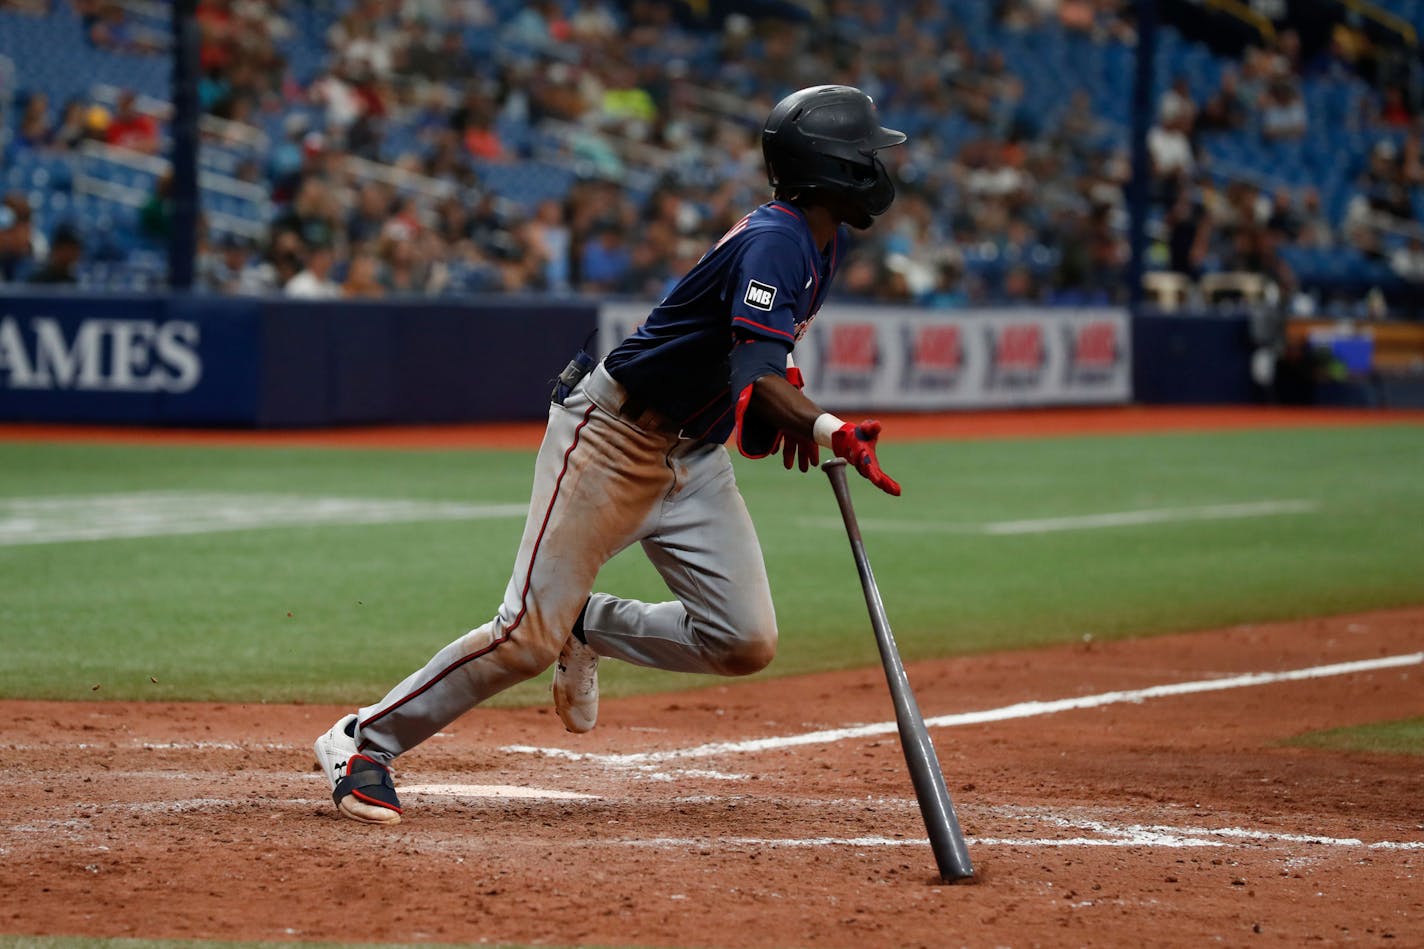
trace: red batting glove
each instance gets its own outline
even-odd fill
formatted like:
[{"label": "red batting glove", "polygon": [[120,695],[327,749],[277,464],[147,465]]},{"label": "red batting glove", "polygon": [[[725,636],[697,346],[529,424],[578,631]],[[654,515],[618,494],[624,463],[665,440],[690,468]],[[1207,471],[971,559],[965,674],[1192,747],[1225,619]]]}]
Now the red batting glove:
[{"label": "red batting glove", "polygon": [[785,468],[790,471],[799,460],[800,472],[807,472],[811,467],[819,465],[819,445],[812,439],[804,439],[794,435],[789,432],[783,431],[783,459]]},{"label": "red batting glove", "polygon": [[848,422],[832,434],[832,448],[835,455],[848,461],[864,477],[877,487],[893,496],[901,496],[900,485],[883,472],[876,457],[875,448],[882,426],[878,420],[866,420],[857,425]]}]

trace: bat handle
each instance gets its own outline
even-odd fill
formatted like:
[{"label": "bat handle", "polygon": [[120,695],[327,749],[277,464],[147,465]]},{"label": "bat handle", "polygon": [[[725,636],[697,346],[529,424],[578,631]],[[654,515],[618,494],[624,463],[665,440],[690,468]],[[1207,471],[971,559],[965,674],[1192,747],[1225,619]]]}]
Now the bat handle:
[{"label": "bat handle", "polygon": [[855,515],[846,473],[847,461],[837,457],[822,463],[820,467],[828,476],[853,547],[864,545]]}]

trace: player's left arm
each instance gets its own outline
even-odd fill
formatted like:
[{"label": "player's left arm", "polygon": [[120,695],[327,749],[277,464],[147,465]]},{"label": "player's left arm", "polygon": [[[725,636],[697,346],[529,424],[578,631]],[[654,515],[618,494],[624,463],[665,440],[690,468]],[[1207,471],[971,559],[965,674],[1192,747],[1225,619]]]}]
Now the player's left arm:
[{"label": "player's left arm", "polygon": [[[738,450],[747,457],[762,458],[782,447],[785,466],[790,469],[799,461],[803,472],[819,462],[818,448],[811,435],[811,426],[796,411],[807,412],[805,406],[815,406],[800,393],[802,384],[799,370],[792,364],[789,347],[781,342],[741,337],[731,353],[731,379],[735,400],[735,434]],[[766,397],[762,394],[773,378],[782,384],[773,391],[780,396],[782,386],[798,396],[804,405],[788,401],[777,410],[769,411],[763,404]]]},{"label": "player's left arm", "polygon": [[[865,420],[858,424],[849,423],[824,410],[782,374],[788,350],[779,344],[748,339],[733,350],[733,385],[739,393],[736,409],[738,446],[747,454],[744,444],[745,433],[756,430],[777,432],[786,442],[784,460],[789,469],[798,459],[802,472],[819,462],[818,446],[830,448],[836,456],[848,460],[860,474],[891,495],[900,496],[901,488],[880,466],[876,452],[881,423],[875,420]],[[750,457],[763,457],[776,449],[775,443],[764,453]]]},{"label": "player's left arm", "polygon": [[871,419],[854,426],[820,409],[788,376],[788,359],[796,341],[796,313],[805,306],[804,294],[816,277],[799,244],[784,233],[771,232],[748,242],[729,284],[731,328],[734,342],[730,356],[731,386],[735,409],[735,431],[738,450],[750,458],[761,458],[784,446],[784,459],[788,468],[799,460],[803,472],[819,460],[818,446],[828,447],[838,456],[850,461],[862,475],[887,492],[898,496],[901,488],[881,470],[874,451],[881,424]]},{"label": "player's left arm", "polygon": [[735,436],[737,449],[748,458],[761,458],[776,451],[785,442],[786,434],[781,427],[767,422],[759,413],[747,414],[756,380],[768,374],[785,379],[797,333],[796,314],[805,307],[800,298],[807,280],[809,264],[799,243],[786,233],[768,231],[749,236],[734,269],[730,272],[726,292],[730,305],[730,328],[733,344],[730,355],[730,382],[735,411]]}]

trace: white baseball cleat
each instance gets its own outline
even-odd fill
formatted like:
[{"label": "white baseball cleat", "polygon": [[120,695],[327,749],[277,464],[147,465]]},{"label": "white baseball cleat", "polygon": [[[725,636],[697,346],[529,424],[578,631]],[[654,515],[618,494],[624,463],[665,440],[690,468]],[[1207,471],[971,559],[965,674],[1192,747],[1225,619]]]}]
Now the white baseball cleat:
[{"label": "white baseball cleat", "polygon": [[333,798],[342,816],[363,823],[392,825],[400,822],[402,812],[389,769],[361,752],[348,729],[354,730],[356,714],[350,714],[337,721],[330,730],[314,742],[315,758],[325,774],[332,789]]},{"label": "white baseball cleat", "polygon": [[571,634],[565,643],[556,663],[552,689],[556,712],[568,731],[575,733],[585,733],[595,727],[598,712],[599,690],[597,672],[598,654]]}]

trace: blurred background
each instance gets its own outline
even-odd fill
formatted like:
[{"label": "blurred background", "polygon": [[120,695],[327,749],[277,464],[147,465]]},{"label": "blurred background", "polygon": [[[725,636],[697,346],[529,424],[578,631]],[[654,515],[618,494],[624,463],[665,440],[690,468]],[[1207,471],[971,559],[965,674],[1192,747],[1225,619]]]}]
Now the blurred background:
[{"label": "blurred background", "polygon": [[[758,125],[778,98],[797,87],[830,81],[860,85],[877,98],[887,123],[910,133],[911,146],[888,153],[901,193],[895,208],[857,245],[840,283],[839,296],[947,307],[993,303],[1127,302],[1130,255],[1134,58],[1139,42],[1139,4],[1114,0],[920,0],[903,3],[595,0],[197,0],[200,200],[194,286],[210,293],[358,296],[533,292],[656,296],[741,214],[766,198]],[[1146,148],[1152,174],[1144,205],[1146,292],[1153,299],[1271,292],[1297,312],[1344,316],[1419,315],[1424,267],[1418,0],[1196,1],[1157,3]],[[0,144],[3,155],[0,279],[115,290],[166,286],[172,226],[173,7],[157,0],[0,0]]]},{"label": "blurred background", "polygon": [[[1423,0],[785,0],[0,0],[0,293],[10,301],[0,319],[0,419],[309,424],[540,417],[547,408],[547,377],[594,325],[610,346],[744,213],[769,198],[758,133],[773,103],[797,88],[826,82],[860,85],[911,142],[885,153],[900,197],[873,229],[854,234],[823,329],[809,343],[807,382],[828,405],[877,411],[1115,402],[1279,402],[1424,407],[1424,72],[1418,40]],[[472,392],[468,367],[478,352],[485,390]],[[112,392],[184,395],[182,399],[107,398]]]}]

